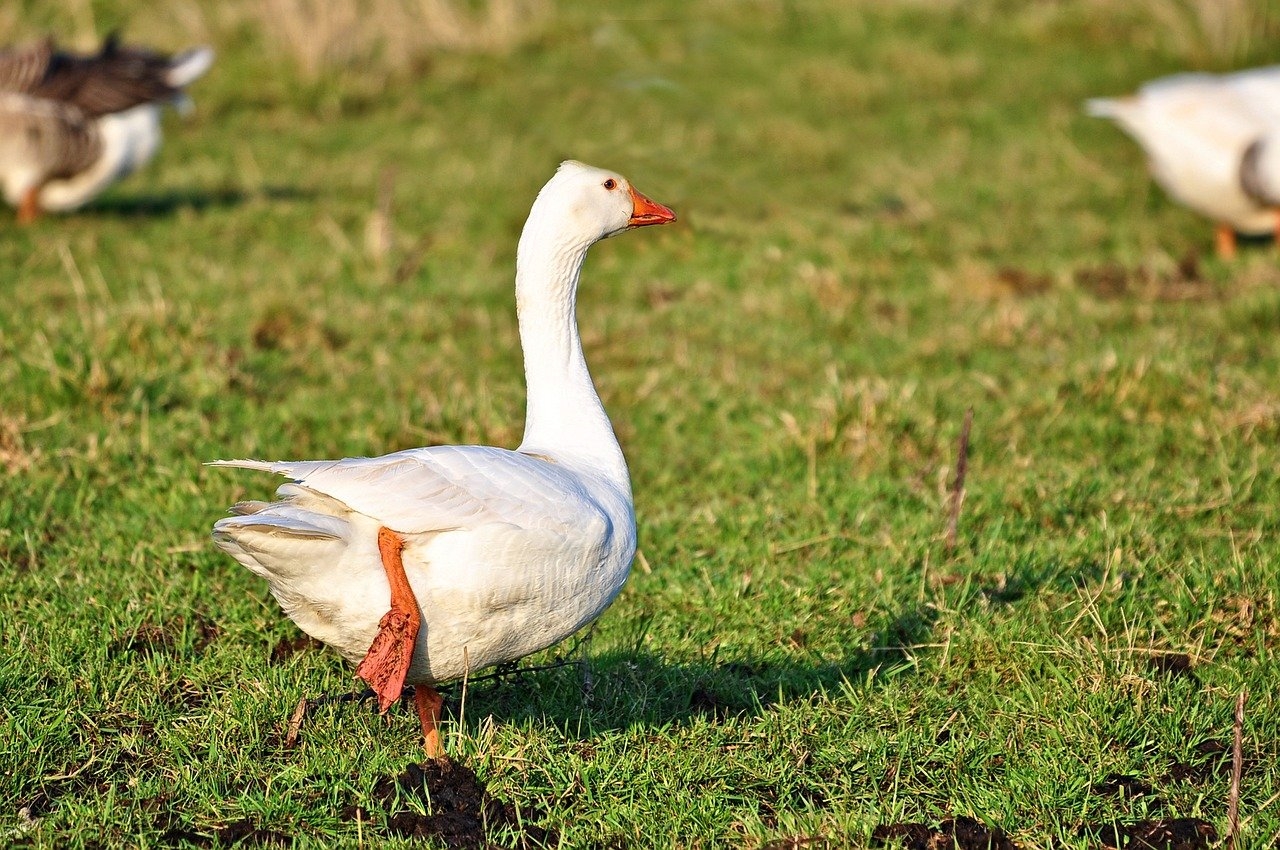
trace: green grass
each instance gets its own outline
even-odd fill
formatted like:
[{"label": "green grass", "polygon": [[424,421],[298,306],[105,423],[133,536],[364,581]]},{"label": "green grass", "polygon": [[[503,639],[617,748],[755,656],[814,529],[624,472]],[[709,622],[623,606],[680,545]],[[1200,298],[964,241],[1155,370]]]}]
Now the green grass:
[{"label": "green grass", "polygon": [[[1243,847],[1271,846],[1280,830],[1280,500],[1280,271],[1272,245],[1249,246],[1231,265],[1209,258],[1211,228],[1151,186],[1136,148],[1111,126],[1080,114],[1083,97],[1119,93],[1188,64],[1148,16],[1099,4],[713,3],[699,10],[663,0],[610,19],[583,1],[554,10],[533,39],[507,55],[440,54],[416,77],[347,72],[304,84],[249,32],[226,38],[190,121],[171,120],[159,160],[81,213],[23,228],[0,225],[0,841],[38,846],[158,846],[244,820],[311,846],[394,844],[373,801],[377,782],[421,758],[413,713],[332,706],[308,718],[296,748],[283,742],[297,700],[353,688],[352,670],[314,647],[273,662],[272,648],[297,636],[260,581],[211,547],[208,528],[236,498],[269,494],[273,480],[199,465],[217,457],[299,458],[373,454],[437,442],[518,443],[524,402],[511,287],[515,239],[533,196],[563,157],[620,169],[682,221],[599,245],[588,260],[579,312],[589,361],[631,463],[642,554],[624,591],[574,657],[586,664],[470,688],[446,732],[450,754],[565,846],[760,846],[795,835],[863,847],[878,824],[969,816],[1006,830],[1021,847],[1088,847],[1079,825],[1162,817],[1203,817],[1225,837],[1228,780],[1209,744],[1229,744],[1236,695],[1250,691],[1244,724]],[[968,485],[956,552],[941,542],[961,422],[974,409]],[[385,168],[394,167],[393,248],[379,259],[363,237]],[[1090,790],[1110,773],[1135,774],[1156,792],[1130,800]],[[1161,673],[1150,660],[1163,652],[1188,655],[1195,676]],[[1210,68],[1259,64],[1273,51],[1263,42]],[[347,820],[349,805],[370,807],[370,821]],[[97,8],[104,26],[129,12]]]}]

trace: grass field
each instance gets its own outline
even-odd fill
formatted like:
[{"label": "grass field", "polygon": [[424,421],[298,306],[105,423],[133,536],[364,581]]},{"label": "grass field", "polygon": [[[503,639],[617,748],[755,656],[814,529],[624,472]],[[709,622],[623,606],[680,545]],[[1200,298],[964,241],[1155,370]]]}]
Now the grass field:
[{"label": "grass field", "polygon": [[[1246,689],[1239,847],[1280,847],[1280,265],[1271,243],[1248,245],[1232,264],[1211,257],[1212,229],[1152,186],[1135,145],[1080,104],[1183,68],[1222,70],[1267,62],[1280,39],[1276,4],[1221,4],[1238,15],[1219,20],[1195,2],[774,2],[657,0],[608,15],[587,1],[527,6],[502,44],[427,45],[409,58],[300,59],[256,20],[203,0],[152,13],[108,3],[21,5],[0,20],[14,38],[54,27],[81,34],[113,27],[168,47],[212,39],[220,53],[187,121],[171,116],[158,161],[80,213],[19,228],[0,211],[0,844],[42,847],[215,845],[394,846],[429,804],[393,780],[422,756],[413,711],[344,704],[315,709],[290,747],[288,722],[299,699],[354,690],[352,670],[285,621],[262,582],[212,548],[208,528],[234,500],[271,493],[267,476],[201,467],[219,457],[303,458],[374,454],[438,442],[519,443],[524,397],[511,285],[516,235],[536,191],[565,157],[618,169],[682,220],[596,246],[585,271],[579,311],[588,360],[631,464],[641,547],[631,579],[588,641],[528,659],[578,664],[450,691],[446,747],[487,786],[489,840],[501,846],[865,847],[880,826],[974,818],[1026,849],[1103,847],[1107,825],[1198,818],[1226,838],[1233,709]],[[943,540],[962,419],[973,408],[966,493],[953,552]]]}]

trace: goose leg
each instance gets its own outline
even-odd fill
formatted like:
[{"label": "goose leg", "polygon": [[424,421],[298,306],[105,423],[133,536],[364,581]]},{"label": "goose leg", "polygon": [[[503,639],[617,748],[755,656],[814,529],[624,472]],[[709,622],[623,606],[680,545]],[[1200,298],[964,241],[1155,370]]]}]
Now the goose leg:
[{"label": "goose leg", "polygon": [[436,759],[444,755],[443,747],[441,746],[438,725],[443,700],[439,693],[433,688],[420,684],[415,686],[415,700],[424,738],[424,747],[428,758]]},{"label": "goose leg", "polygon": [[391,608],[381,619],[378,632],[356,673],[370,685],[378,696],[380,711],[385,713],[401,696],[421,623],[421,617],[418,605],[405,573],[401,555],[404,545],[403,537],[383,526],[378,533],[378,544],[382,562],[391,590]]},{"label": "goose leg", "polygon": [[40,215],[40,209],[38,199],[41,187],[37,184],[23,192],[17,213],[17,221],[22,224],[29,224],[35,221]]},{"label": "goose leg", "polygon": [[1215,246],[1218,257],[1225,260],[1233,260],[1236,255],[1236,236],[1232,227],[1225,224],[1218,224],[1215,231]]}]

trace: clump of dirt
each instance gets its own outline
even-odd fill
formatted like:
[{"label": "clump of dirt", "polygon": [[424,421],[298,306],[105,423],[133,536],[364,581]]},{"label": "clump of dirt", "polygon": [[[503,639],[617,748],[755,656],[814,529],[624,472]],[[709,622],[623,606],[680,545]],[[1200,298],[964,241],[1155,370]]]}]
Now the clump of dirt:
[{"label": "clump of dirt", "polygon": [[802,850],[823,850],[832,846],[830,840],[823,836],[790,836],[770,841],[760,846],[759,850]]},{"label": "clump of dirt", "polygon": [[[1232,768],[1230,749],[1225,743],[1215,740],[1207,740],[1199,743],[1193,749],[1195,755],[1191,762],[1173,762],[1165,779],[1166,781],[1200,783],[1211,780],[1215,777],[1229,776]],[[1247,776],[1251,773],[1255,765],[1255,758],[1247,756],[1242,760],[1242,773]]]},{"label": "clump of dirt", "polygon": [[1113,850],[1200,850],[1211,847],[1217,840],[1216,829],[1208,821],[1192,818],[1161,819],[1127,824],[1098,824],[1081,826],[1077,833],[1082,837],[1099,841],[1103,847]]},{"label": "clump of dirt", "polygon": [[1092,786],[1092,793],[1101,796],[1119,796],[1127,798],[1153,794],[1153,787],[1135,776],[1114,773],[1107,776],[1100,782]]},{"label": "clump of dirt", "polygon": [[166,827],[160,837],[161,846],[172,846],[193,845],[199,847],[224,847],[233,845],[252,846],[290,846],[293,842],[291,838],[279,832],[260,828],[249,818],[241,819],[207,832],[202,832],[170,815]]},{"label": "clump of dirt", "polygon": [[[158,624],[150,620],[143,622],[140,626],[117,637],[108,647],[109,654],[113,657],[130,654],[148,657],[157,653],[171,651],[176,647],[183,632],[189,626],[185,617],[177,616]],[[191,628],[194,633],[193,648],[199,652],[221,635],[221,629],[216,623],[197,613],[191,620]]]},{"label": "clump of dirt", "polygon": [[1163,653],[1149,657],[1148,665],[1153,671],[1167,675],[1173,678],[1185,677],[1194,682],[1199,681],[1194,672],[1194,666],[1189,656],[1181,653]]},{"label": "clump of dirt", "polygon": [[[517,812],[515,806],[492,795],[471,769],[445,757],[418,765],[411,765],[400,776],[383,778],[374,786],[374,796],[391,814],[386,825],[387,831],[394,836],[418,839],[436,838],[450,848],[488,848],[490,833],[507,830],[519,833],[521,846],[543,846],[559,844],[559,836],[530,822],[539,819],[540,813],[533,811]],[[428,814],[396,809],[407,798],[419,801]],[[363,811],[353,809],[349,815],[368,818]]]},{"label": "clump of dirt", "polygon": [[283,638],[272,648],[270,656],[270,663],[274,665],[282,663],[301,651],[323,648],[323,643],[305,634],[300,634],[291,638]]},{"label": "clump of dirt", "polygon": [[1075,283],[1100,298],[1111,299],[1135,296],[1165,301],[1203,300],[1214,295],[1213,284],[1201,274],[1199,256],[1192,252],[1184,256],[1173,269],[1154,270],[1145,265],[1130,267],[1112,262],[1096,266],[1077,269],[1074,274]]},{"label": "clump of dirt", "polygon": [[935,829],[921,823],[902,823],[876,826],[871,837],[873,842],[886,845],[900,841],[900,846],[906,850],[1018,850],[1017,845],[998,827],[989,828],[973,818],[961,817],[945,820]]},{"label": "clump of dirt", "polygon": [[1020,296],[1029,296],[1041,294],[1049,290],[1053,284],[1053,278],[1047,274],[1031,272],[1020,268],[1009,266],[1005,266],[998,269],[996,273],[996,280],[1014,294]]}]

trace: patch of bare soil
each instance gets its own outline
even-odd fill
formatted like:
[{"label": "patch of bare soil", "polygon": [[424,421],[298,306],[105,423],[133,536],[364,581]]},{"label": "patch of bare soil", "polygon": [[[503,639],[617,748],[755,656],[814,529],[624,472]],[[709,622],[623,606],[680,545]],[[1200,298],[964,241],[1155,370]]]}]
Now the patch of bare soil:
[{"label": "patch of bare soil", "polygon": [[291,846],[293,842],[291,838],[279,832],[260,828],[251,819],[245,818],[211,830],[207,833],[198,831],[175,820],[169,826],[161,835],[160,844],[167,846],[225,847],[234,845],[248,847]]},{"label": "patch of bare soil", "polygon": [[[172,651],[178,644],[182,634],[188,626],[187,618],[177,616],[160,623],[146,621],[136,628],[118,636],[108,647],[108,653],[115,658],[125,655],[137,655],[146,657],[159,653]],[[221,629],[217,624],[197,613],[191,618],[190,627],[194,634],[193,648],[199,652],[221,635]]]},{"label": "patch of bare soil", "polygon": [[1053,286],[1053,278],[1047,274],[1031,272],[1020,268],[1009,266],[1005,266],[998,269],[996,273],[996,280],[1015,295],[1025,297],[1041,294],[1048,291]]},{"label": "patch of bare soil", "polygon": [[[355,804],[345,806],[339,815],[345,820],[362,822],[367,836],[371,830],[388,837],[433,841],[458,850],[495,847],[538,848],[559,845],[559,835],[534,823],[544,816],[536,810],[517,811],[515,806],[492,795],[471,769],[446,758],[408,767],[401,775],[385,777],[377,782],[373,791],[373,813]],[[217,827],[198,827],[187,822],[169,808],[167,797],[142,802],[144,810],[156,810],[160,846],[224,847],[229,846],[255,847],[291,846],[294,837],[263,827],[248,817]],[[32,802],[32,818],[52,807],[51,799]],[[386,816],[380,829],[377,824],[383,812]]]},{"label": "patch of bare soil", "polygon": [[1212,283],[1201,274],[1199,255],[1192,252],[1184,256],[1173,269],[1156,271],[1144,265],[1129,267],[1113,262],[1091,267],[1077,269],[1074,274],[1075,283],[1098,298],[1113,299],[1134,296],[1163,301],[1205,300],[1216,294]]},{"label": "patch of bare soil", "polygon": [[1127,798],[1153,794],[1153,787],[1135,776],[1113,773],[1105,777],[1103,781],[1092,786],[1092,792],[1099,796],[1117,796]]},{"label": "patch of bare soil", "polygon": [[1217,841],[1217,833],[1212,824],[1194,817],[1133,822],[1128,824],[1101,824],[1080,826],[1078,834],[1082,837],[1100,842],[1101,846],[1110,850],[1201,850],[1212,847]]},{"label": "patch of bare soil", "polygon": [[282,663],[300,652],[323,648],[323,643],[305,634],[300,634],[291,638],[282,638],[272,649],[270,656],[270,661],[273,665]]},{"label": "patch of bare soil", "polygon": [[1199,681],[1194,671],[1194,664],[1188,655],[1179,653],[1163,653],[1151,656],[1148,662],[1150,668],[1155,672],[1167,675],[1171,678],[1186,678],[1193,682]]},{"label": "patch of bare soil", "polygon": [[877,826],[873,831],[871,838],[874,843],[899,846],[907,850],[1018,850],[1017,845],[998,827],[989,828],[977,820],[966,817],[944,820],[936,829],[920,823],[901,823]]},{"label": "patch of bare soil", "polygon": [[[515,806],[492,795],[469,767],[443,757],[420,765],[411,765],[400,776],[383,778],[374,787],[374,797],[386,811],[392,812],[386,823],[387,833],[399,837],[421,839],[435,838],[450,848],[485,848],[490,846],[490,835],[506,830],[517,835],[519,847],[541,847],[559,844],[559,836],[533,823],[541,818],[541,813],[534,811],[517,811]],[[403,808],[407,800],[416,800],[427,814]],[[348,815],[368,819],[365,812],[353,809]]]},{"label": "patch of bare soil", "polygon": [[823,836],[789,836],[770,841],[760,846],[757,850],[826,850],[834,845],[830,840]]},{"label": "patch of bare soil", "polygon": [[[1199,784],[1217,777],[1228,777],[1231,772],[1230,746],[1220,741],[1207,740],[1199,743],[1193,749],[1194,755],[1190,762],[1174,762],[1167,773],[1162,779],[1166,782],[1184,782]],[[1246,754],[1242,761],[1242,771],[1245,776],[1249,776],[1256,766],[1257,760],[1254,756]]]}]

